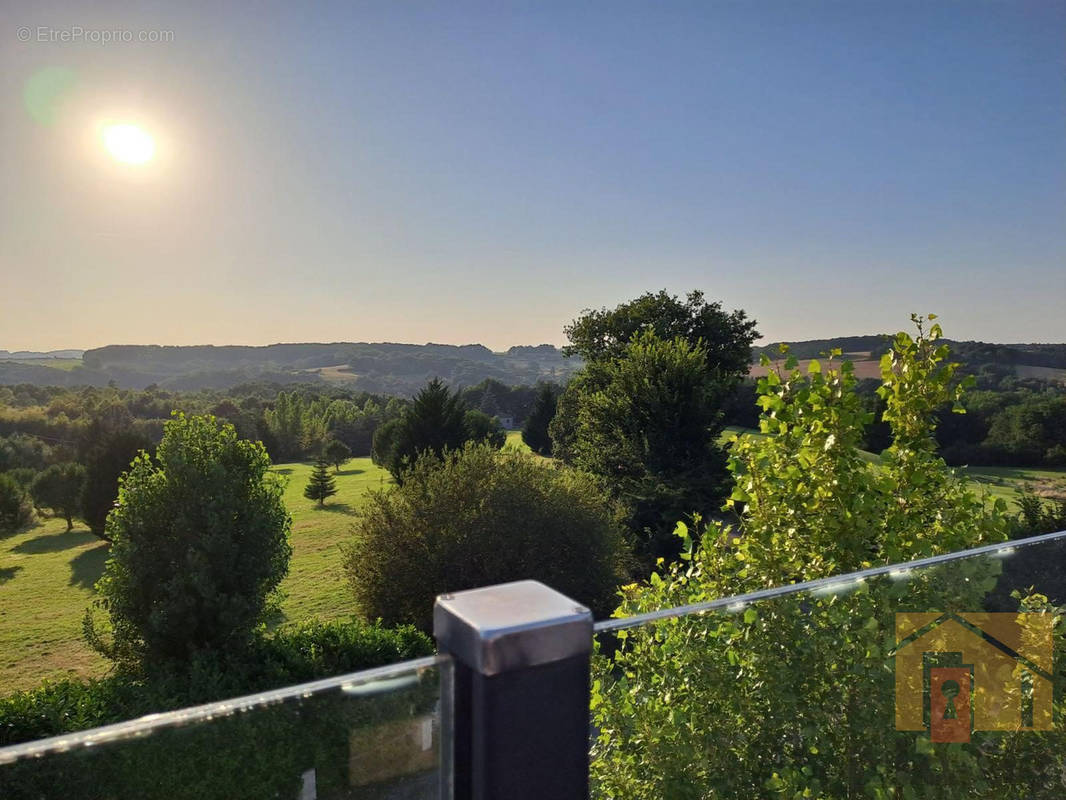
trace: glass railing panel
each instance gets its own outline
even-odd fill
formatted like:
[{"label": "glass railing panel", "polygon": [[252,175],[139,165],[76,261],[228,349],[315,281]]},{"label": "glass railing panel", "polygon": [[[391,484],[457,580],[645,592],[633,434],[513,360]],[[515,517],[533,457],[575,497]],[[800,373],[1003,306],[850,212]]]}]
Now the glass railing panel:
[{"label": "glass railing panel", "polygon": [[450,721],[452,664],[445,656],[428,658],[217,703],[161,714],[106,727],[0,749],[0,796],[6,800],[116,800],[247,799],[328,800],[343,798],[426,800],[451,797]]},{"label": "glass railing panel", "polygon": [[594,796],[636,798],[1014,798],[1061,798],[1066,796],[1066,738],[1062,730],[1064,653],[1060,605],[1066,604],[1066,533],[1013,542],[958,555],[848,575],[600,623],[594,669],[592,765]]}]

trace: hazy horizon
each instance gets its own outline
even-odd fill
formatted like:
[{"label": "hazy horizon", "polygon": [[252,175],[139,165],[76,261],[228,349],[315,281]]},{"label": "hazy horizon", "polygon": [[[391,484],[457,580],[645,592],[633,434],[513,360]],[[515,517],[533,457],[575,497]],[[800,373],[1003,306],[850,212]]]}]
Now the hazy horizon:
[{"label": "hazy horizon", "polygon": [[89,8],[63,0],[15,1],[0,22],[0,349],[19,350],[89,349],[107,344],[248,344],[359,341],[481,343],[498,352],[516,344],[564,344],[563,326],[586,308],[612,307],[647,291],[694,289],[757,320],[765,342],[904,330],[911,312],[939,314],[948,338],[1006,343],[1066,342],[1066,2],[880,2],[542,3],[327,3],[308,9],[278,2],[258,3],[254,15],[237,5],[100,2]]},{"label": "hazy horizon", "polygon": [[[479,341],[442,341],[438,340],[416,341],[386,340],[376,339],[294,340],[267,342],[184,342],[179,343],[118,341],[95,345],[91,347],[69,346],[44,348],[34,347],[13,348],[0,345],[0,352],[32,352],[43,353],[75,350],[86,351],[108,346],[214,347],[240,346],[245,347],[266,347],[278,345],[324,344],[375,344],[442,345],[458,346],[481,345],[497,353],[504,353],[512,347],[534,347],[542,345],[551,345],[561,349],[566,343],[564,336],[557,342],[514,342],[500,346],[494,346]],[[879,331],[827,334],[801,338],[773,338],[761,337],[755,342],[755,346],[764,346],[782,341],[791,342],[814,341],[863,336],[892,335],[895,331]],[[958,337],[945,332],[946,339],[957,341],[974,341],[1005,345],[1066,344],[1065,340],[999,341]],[[899,330],[913,330],[907,325],[897,326]],[[943,323],[939,315],[937,321]]]}]

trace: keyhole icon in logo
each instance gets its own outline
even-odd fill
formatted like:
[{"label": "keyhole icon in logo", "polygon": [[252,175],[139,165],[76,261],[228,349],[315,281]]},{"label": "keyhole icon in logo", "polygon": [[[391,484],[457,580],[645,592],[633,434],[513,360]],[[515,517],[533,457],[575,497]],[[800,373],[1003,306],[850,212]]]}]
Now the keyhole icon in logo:
[{"label": "keyhole icon in logo", "polygon": [[930,739],[934,742],[969,742],[972,728],[972,710],[971,701],[973,690],[973,680],[972,667],[967,665],[960,667],[931,667],[929,671],[929,685],[928,689],[929,707]]},{"label": "keyhole icon in logo", "polygon": [[954,680],[947,680],[941,685],[940,690],[946,699],[946,706],[942,719],[958,719],[955,703],[955,697],[960,693],[960,686],[958,682]]}]

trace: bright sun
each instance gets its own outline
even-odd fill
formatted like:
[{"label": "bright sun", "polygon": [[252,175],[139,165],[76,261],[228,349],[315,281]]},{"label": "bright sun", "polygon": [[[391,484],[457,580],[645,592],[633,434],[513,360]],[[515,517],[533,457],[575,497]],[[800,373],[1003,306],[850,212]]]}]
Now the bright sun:
[{"label": "bright sun", "polygon": [[103,129],[103,143],[110,155],[119,162],[135,165],[144,164],[152,158],[155,152],[155,143],[152,137],[140,127],[132,124],[110,124]]}]

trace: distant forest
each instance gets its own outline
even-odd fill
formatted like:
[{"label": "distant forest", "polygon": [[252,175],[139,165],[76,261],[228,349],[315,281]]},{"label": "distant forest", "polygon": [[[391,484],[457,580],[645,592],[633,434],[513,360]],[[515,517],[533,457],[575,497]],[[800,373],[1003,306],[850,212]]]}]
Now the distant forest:
[{"label": "distant forest", "polygon": [[[956,341],[944,339],[940,340],[951,348],[952,359],[968,366],[971,371],[975,372],[985,365],[1008,366],[1026,366],[1059,369],[1066,369],[1066,344],[1057,343],[1014,344],[999,344],[971,341]],[[789,342],[775,342],[753,348],[753,363],[764,353],[771,358],[778,356],[780,344],[787,344],[791,353],[799,359],[817,358],[832,349],[839,349],[845,354],[869,353],[871,358],[879,357],[889,350],[890,335],[878,334]]]},{"label": "distant forest", "polygon": [[179,391],[229,388],[250,382],[332,384],[359,391],[410,397],[432,377],[441,377],[453,386],[472,386],[490,378],[509,385],[532,385],[542,380],[563,383],[582,365],[579,359],[567,359],[552,345],[511,347],[506,353],[496,353],[481,345],[331,343],[327,344],[279,344],[261,347],[243,346],[187,346],[115,345],[84,351],[81,364],[63,369],[49,359],[0,360],[0,385],[108,386],[141,390],[150,386]]},{"label": "distant forest", "polygon": [[[243,435],[263,439],[274,457],[293,458],[312,453],[326,435],[342,439],[356,453],[368,453],[374,429],[402,409],[401,403],[436,376],[459,389],[470,406],[520,426],[530,411],[538,383],[564,384],[582,365],[578,358],[566,358],[555,346],[515,347],[501,354],[482,346],[335,343],[211,347],[109,346],[85,352],[80,362],[68,351],[34,359],[30,353],[0,354],[0,384],[12,387],[0,392],[0,437],[25,434],[40,436],[43,443],[69,444],[102,407],[120,404],[151,439],[156,441],[170,409],[209,410],[236,424]],[[997,344],[949,341],[953,359],[963,363],[962,374],[974,376],[963,417],[943,408],[937,436],[944,456],[952,464],[1066,467],[1066,344]],[[867,432],[865,448],[876,453],[888,446],[887,427],[880,419],[882,403],[875,393],[876,361],[887,348],[887,336],[856,336],[788,343],[792,354],[801,359],[816,358],[837,347],[862,367],[860,391],[875,419]],[[288,446],[270,421],[282,394],[300,398],[301,413],[307,417],[302,446]],[[748,380],[727,399],[723,409],[724,423],[752,428],[758,425],[754,381]],[[778,343],[753,348],[753,362],[762,354],[779,358]],[[113,387],[110,394],[84,394],[77,387]]]}]

